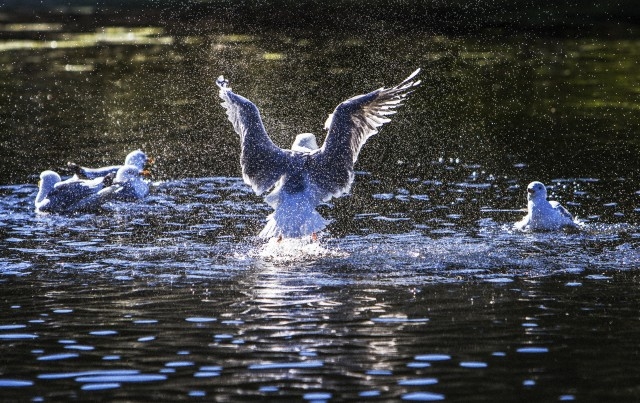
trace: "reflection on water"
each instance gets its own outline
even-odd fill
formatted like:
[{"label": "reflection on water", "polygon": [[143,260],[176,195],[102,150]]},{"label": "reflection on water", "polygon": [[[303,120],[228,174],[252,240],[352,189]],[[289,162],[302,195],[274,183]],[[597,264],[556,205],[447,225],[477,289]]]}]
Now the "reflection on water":
[{"label": "reflection on water", "polygon": [[[173,38],[168,36],[162,36],[163,29],[151,27],[138,28],[106,27],[100,29],[93,33],[74,33],[62,34],[59,38],[46,41],[18,40],[0,41],[0,51],[21,50],[58,49],[86,47],[94,47],[102,44],[131,45],[169,45],[173,43]],[[38,32],[53,31],[60,31],[63,27],[59,24],[8,24],[4,26],[0,26],[0,30],[15,32],[34,31]]]},{"label": "reflection on water", "polygon": [[[35,185],[3,186],[2,210],[8,212],[0,221],[3,233],[2,286],[5,303],[0,335],[6,369],[0,384],[9,396],[94,398],[98,396],[175,399],[193,397],[244,400],[259,398],[341,400],[467,400],[471,389],[478,400],[508,399],[517,391],[535,399],[579,398],[586,395],[628,398],[633,357],[627,353],[637,348],[637,268],[640,263],[636,240],[640,233],[635,225],[592,222],[579,234],[524,234],[511,231],[510,225],[522,213],[505,209],[486,209],[475,222],[437,208],[422,212],[426,200],[448,204],[432,191],[427,198],[411,198],[413,191],[399,192],[366,176],[358,176],[354,192],[377,201],[380,193],[407,197],[385,197],[377,212],[359,213],[360,204],[335,205],[327,216],[366,214],[342,230],[339,218],[329,228],[345,236],[326,234],[319,244],[302,241],[260,243],[255,236],[268,212],[238,178],[203,178],[155,183],[153,194],[142,205],[112,204],[104,215],[35,216],[31,208]],[[522,188],[477,187],[461,181],[437,182],[440,189],[456,189],[454,198],[521,199]],[[582,187],[585,197],[597,189],[598,181],[586,181]],[[403,221],[381,219],[391,215]]]},{"label": "reflection on water", "polygon": [[42,169],[61,166],[68,160],[99,164],[116,160],[135,144],[159,158],[162,178],[237,175],[237,141],[220,109],[213,79],[223,73],[236,90],[259,104],[267,127],[277,144],[290,144],[296,133],[310,131],[320,134],[327,114],[343,99],[396,80],[421,65],[424,85],[381,136],[370,142],[358,162],[361,169],[394,177],[428,176],[430,160],[456,158],[498,174],[523,163],[538,180],[584,176],[595,168],[600,179],[627,177],[637,170],[638,105],[635,86],[639,74],[634,67],[640,56],[637,40],[490,38],[479,40],[421,34],[376,38],[366,34],[325,36],[306,31],[290,37],[284,34],[228,32],[214,24],[185,29],[155,26],[97,27],[70,33],[63,24],[36,24],[5,24],[0,34],[2,89],[2,144],[4,155],[0,177],[2,183],[22,183]]},{"label": "reflection on water", "polygon": [[[632,400],[637,396],[638,306],[638,240],[637,83],[638,42],[632,40],[492,38],[485,40],[416,34],[317,35],[229,31],[216,24],[193,27],[156,23],[143,26],[72,27],[63,22],[0,23],[0,151],[0,305],[0,390],[5,400],[169,400],[448,401],[553,400]],[[255,238],[270,210],[239,178],[238,145],[216,97],[213,81],[220,73],[230,77],[234,89],[257,103],[277,144],[289,144],[297,132],[320,131],[327,114],[346,97],[396,81],[418,66],[424,67],[424,85],[383,131],[364,146],[352,194],[320,209],[333,222],[319,242],[263,242]],[[104,213],[66,217],[33,214],[37,175],[41,170],[62,167],[70,160],[89,165],[111,164],[139,146],[156,157],[155,184],[143,204],[110,204]],[[524,214],[526,184],[535,179],[547,183],[551,195],[587,223],[580,233],[517,233],[510,226]]]}]

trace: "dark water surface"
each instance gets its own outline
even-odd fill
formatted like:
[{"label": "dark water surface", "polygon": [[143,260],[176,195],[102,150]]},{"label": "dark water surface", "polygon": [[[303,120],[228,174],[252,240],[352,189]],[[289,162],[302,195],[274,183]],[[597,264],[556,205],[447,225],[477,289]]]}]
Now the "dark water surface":
[{"label": "dark water surface", "polygon": [[[351,34],[304,31],[288,33],[234,31],[219,21],[186,26],[151,24],[97,27],[59,22],[16,23],[0,21],[0,341],[0,395],[7,400],[38,401],[84,400],[329,401],[637,401],[640,397],[640,241],[639,124],[640,40],[587,37],[574,39],[489,35],[477,38],[374,32]],[[214,79],[223,73],[235,90],[257,103],[274,142],[286,147],[300,131],[320,133],[326,116],[342,99],[398,81],[420,66],[424,84],[385,128],[363,148],[352,194],[320,208],[333,222],[318,245],[301,242],[267,243],[255,238],[270,210],[239,178],[238,142],[216,96]],[[38,172],[62,167],[70,160],[90,165],[117,163],[137,147],[156,157],[152,193],[142,204],[109,204],[103,213],[65,217],[33,213]],[[579,233],[522,234],[510,228],[524,213],[526,184],[534,179],[548,183],[552,195],[585,221]]]}]

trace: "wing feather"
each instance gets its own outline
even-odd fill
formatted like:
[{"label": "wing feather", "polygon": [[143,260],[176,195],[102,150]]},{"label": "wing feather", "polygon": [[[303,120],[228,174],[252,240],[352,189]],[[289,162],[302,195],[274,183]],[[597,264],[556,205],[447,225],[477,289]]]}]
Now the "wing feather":
[{"label": "wing feather", "polygon": [[339,196],[348,192],[354,177],[353,167],[363,146],[370,137],[378,133],[380,127],[391,120],[388,116],[395,114],[398,107],[402,105],[406,98],[420,82],[416,77],[421,69],[417,69],[408,77],[399,84],[390,88],[380,88],[367,94],[356,96],[341,103],[328,118],[325,124],[328,134],[322,147],[318,153],[313,155],[314,172],[313,179],[315,184],[325,195],[324,200],[328,200],[333,196]]},{"label": "wing feather", "polygon": [[102,178],[97,178],[90,180],[69,180],[57,183],[47,196],[49,202],[44,211],[52,210],[64,212],[65,211],[70,211],[82,210],[76,206],[89,206],[93,204],[89,200],[93,200],[93,196],[105,187]]},{"label": "wing feather", "polygon": [[563,206],[558,202],[556,201],[551,201],[549,202],[553,209],[554,209],[558,212],[563,216],[572,221],[574,220],[574,219],[571,213]]},{"label": "wing feather", "polygon": [[258,108],[249,100],[233,92],[224,77],[220,76],[215,83],[220,87],[219,96],[223,101],[222,106],[226,109],[226,113],[236,132],[241,138],[241,167],[244,181],[253,188],[254,192],[259,195],[270,189],[280,178],[284,173],[287,165],[289,154],[275,145],[269,137],[263,125]]}]

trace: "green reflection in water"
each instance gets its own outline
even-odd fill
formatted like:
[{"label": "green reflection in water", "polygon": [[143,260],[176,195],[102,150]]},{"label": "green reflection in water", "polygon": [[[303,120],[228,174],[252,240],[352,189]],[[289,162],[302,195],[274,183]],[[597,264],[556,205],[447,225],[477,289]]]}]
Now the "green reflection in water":
[{"label": "green reflection in water", "polygon": [[[388,33],[317,35],[313,32],[275,33],[218,32],[213,27],[200,33],[178,27],[106,27],[87,33],[74,33],[52,26],[41,40],[18,38],[0,41],[0,90],[1,145],[6,156],[0,182],[24,181],[28,175],[75,160],[95,164],[117,161],[131,148],[143,147],[160,159],[159,174],[173,177],[238,174],[238,142],[219,106],[213,79],[221,74],[229,77],[235,90],[255,102],[262,111],[264,123],[277,145],[288,146],[297,133],[311,131],[323,137],[322,123],[339,102],[354,95],[393,83],[420,65],[423,69],[423,87],[361,154],[358,168],[394,177],[429,176],[428,165],[440,157],[454,157],[498,173],[520,163],[530,167],[533,175],[544,177],[621,175],[637,169],[638,131],[640,41],[630,40],[531,38],[523,36],[492,38],[449,37],[441,35]],[[534,157],[536,149],[546,156],[542,159]]]},{"label": "green reflection in water", "polygon": [[[101,44],[138,45],[169,45],[173,43],[173,38],[169,36],[163,36],[164,31],[162,28],[152,27],[124,28],[126,27],[106,27],[97,30],[92,33],[63,33],[58,38],[49,40],[12,40],[0,41],[0,51],[20,50],[53,49],[64,49],[84,47],[92,47]],[[60,31],[62,27],[57,25],[41,24],[11,24],[4,26],[4,30],[9,31]]]},{"label": "green reflection in water", "polygon": [[63,29],[64,25],[60,23],[12,23],[10,24],[0,24],[0,31],[17,32],[38,31],[36,32],[59,31]]}]

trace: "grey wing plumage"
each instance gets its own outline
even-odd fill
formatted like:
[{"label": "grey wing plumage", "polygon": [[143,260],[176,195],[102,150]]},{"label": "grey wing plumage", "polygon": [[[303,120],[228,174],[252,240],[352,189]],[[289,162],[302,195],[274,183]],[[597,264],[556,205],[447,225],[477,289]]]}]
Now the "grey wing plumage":
[{"label": "grey wing plumage", "polygon": [[99,168],[89,168],[80,166],[72,162],[67,162],[67,168],[71,173],[75,175],[80,179],[95,179],[100,177],[104,177],[111,173],[115,174],[120,167],[121,166],[110,166]]},{"label": "grey wing plumage", "polygon": [[381,126],[391,120],[387,116],[395,114],[397,109],[420,82],[416,77],[421,70],[417,69],[408,77],[399,84],[390,88],[381,88],[366,94],[351,98],[341,103],[329,117],[325,123],[325,127],[328,131],[327,137],[322,147],[318,153],[313,155],[314,172],[313,181],[325,195],[324,200],[328,200],[333,196],[340,196],[348,191],[354,177],[353,167],[360,151],[367,139],[376,134]]},{"label": "grey wing plumage", "polygon": [[571,213],[558,202],[556,201],[551,201],[549,202],[552,207],[553,208],[563,216],[567,218],[572,221],[574,219]]},{"label": "grey wing plumage", "polygon": [[241,164],[244,182],[252,186],[255,193],[259,195],[271,188],[285,172],[289,154],[275,145],[269,137],[264,127],[257,107],[249,100],[233,92],[224,77],[220,76],[215,83],[220,87],[219,96],[224,101],[222,105],[225,109],[229,120],[240,137],[241,141]]},{"label": "grey wing plumage", "polygon": [[83,209],[92,204],[95,194],[105,187],[101,184],[101,180],[72,180],[58,183],[47,196],[50,201],[44,210],[55,211],[74,211]]}]

